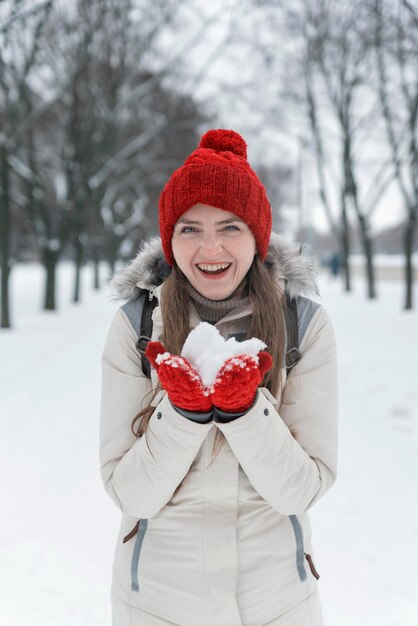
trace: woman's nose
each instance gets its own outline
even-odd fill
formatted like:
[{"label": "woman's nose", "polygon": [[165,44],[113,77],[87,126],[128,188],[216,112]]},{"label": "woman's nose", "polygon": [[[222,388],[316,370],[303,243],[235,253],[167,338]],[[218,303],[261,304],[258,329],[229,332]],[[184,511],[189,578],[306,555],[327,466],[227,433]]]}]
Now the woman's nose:
[{"label": "woman's nose", "polygon": [[212,257],[218,254],[222,251],[222,246],[219,238],[216,233],[212,234],[204,234],[202,239],[201,246],[201,251],[206,255],[204,256]]}]

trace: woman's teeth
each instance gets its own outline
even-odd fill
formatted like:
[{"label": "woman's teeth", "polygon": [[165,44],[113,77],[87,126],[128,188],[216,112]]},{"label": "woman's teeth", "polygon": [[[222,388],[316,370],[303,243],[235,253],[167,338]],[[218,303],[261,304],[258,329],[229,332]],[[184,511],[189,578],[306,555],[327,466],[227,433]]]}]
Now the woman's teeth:
[{"label": "woman's teeth", "polygon": [[212,273],[220,272],[230,267],[230,263],[226,263],[224,264],[213,264],[209,265],[205,264],[198,264],[198,268],[205,272]]}]

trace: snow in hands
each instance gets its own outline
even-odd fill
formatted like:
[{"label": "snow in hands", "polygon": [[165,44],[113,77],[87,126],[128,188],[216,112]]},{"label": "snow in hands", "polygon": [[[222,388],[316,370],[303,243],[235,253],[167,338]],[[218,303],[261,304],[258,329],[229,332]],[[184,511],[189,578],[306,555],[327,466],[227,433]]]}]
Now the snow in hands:
[{"label": "snow in hands", "polygon": [[[258,365],[258,353],[266,348],[266,344],[256,337],[240,342],[233,338],[225,340],[214,326],[206,322],[201,322],[190,332],[184,344],[181,354],[197,371],[205,388],[210,390],[215,382],[218,374],[225,362],[233,357],[238,357],[229,361],[227,368],[231,368],[235,365],[241,368],[248,368],[249,364]],[[164,359],[166,353],[156,358]]]}]

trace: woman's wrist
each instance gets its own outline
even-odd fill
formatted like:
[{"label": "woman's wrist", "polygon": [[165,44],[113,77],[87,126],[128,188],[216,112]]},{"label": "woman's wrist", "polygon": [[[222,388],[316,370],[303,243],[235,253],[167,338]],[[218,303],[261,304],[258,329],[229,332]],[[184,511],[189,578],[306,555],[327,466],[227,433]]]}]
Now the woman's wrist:
[{"label": "woman's wrist", "polygon": [[196,411],[196,412],[181,408],[174,404],[169,400],[175,410],[184,417],[192,421],[199,423],[205,424],[213,420],[213,410],[205,412],[200,412]]},{"label": "woman's wrist", "polygon": [[192,421],[199,423],[207,423],[213,420],[214,422],[227,423],[233,421],[247,414],[254,406],[258,397],[258,388],[254,398],[254,399],[249,407],[242,411],[236,411],[234,412],[221,410],[219,407],[213,406],[212,410],[205,412],[192,411],[184,409],[175,405],[170,401],[173,407],[179,414]]}]

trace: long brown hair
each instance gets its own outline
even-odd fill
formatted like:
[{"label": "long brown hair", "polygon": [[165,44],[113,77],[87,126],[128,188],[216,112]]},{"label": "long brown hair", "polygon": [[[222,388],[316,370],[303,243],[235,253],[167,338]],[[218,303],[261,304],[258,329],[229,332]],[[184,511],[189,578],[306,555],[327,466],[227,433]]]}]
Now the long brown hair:
[{"label": "long brown hair", "polygon": [[[269,271],[256,254],[247,275],[248,294],[253,305],[253,310],[249,332],[249,337],[256,337],[262,340],[267,345],[267,349],[273,358],[273,367],[265,376],[261,385],[267,387],[273,396],[277,396],[280,388],[285,346],[285,299],[279,286],[274,280]],[[174,354],[180,354],[186,338],[190,331],[189,324],[189,314],[190,300],[188,288],[188,280],[175,263],[171,272],[162,285],[161,309],[163,325],[163,335],[160,339],[168,351]],[[147,407],[141,410],[133,419],[131,429],[135,436],[140,437],[145,434],[154,409],[151,403],[160,389],[157,385]],[[224,434],[218,428],[214,441],[211,464],[219,453],[224,441]],[[177,494],[187,476],[186,476],[174,491],[173,497]]]}]

